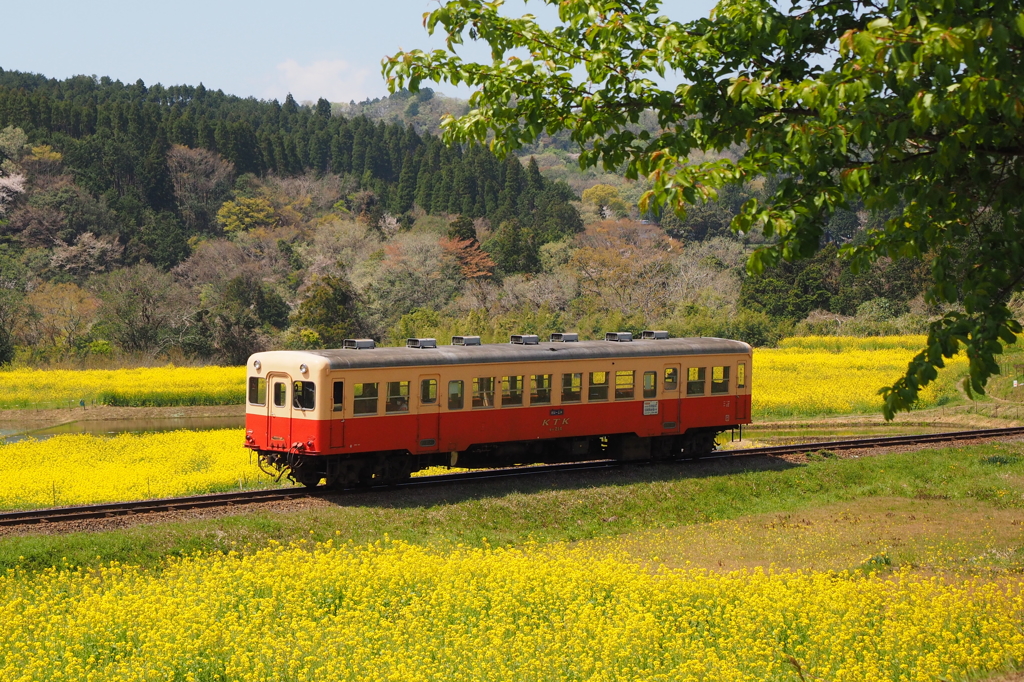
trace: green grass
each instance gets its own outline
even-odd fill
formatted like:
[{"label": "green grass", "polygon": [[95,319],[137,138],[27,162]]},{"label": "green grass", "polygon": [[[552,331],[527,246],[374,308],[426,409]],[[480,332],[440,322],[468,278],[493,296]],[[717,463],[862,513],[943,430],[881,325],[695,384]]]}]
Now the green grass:
[{"label": "green grass", "polygon": [[874,497],[963,500],[987,504],[995,508],[1024,508],[1024,444],[1011,443],[921,451],[858,459],[823,458],[801,466],[768,459],[662,464],[568,475],[557,474],[456,486],[343,495],[329,498],[333,505],[286,513],[266,511],[203,520],[157,523],[101,533],[11,536],[0,539],[0,570],[19,565],[33,571],[64,563],[89,566],[115,561],[157,567],[165,556],[179,556],[198,551],[229,551],[304,538],[319,540],[336,537],[360,543],[372,542],[388,534],[393,538],[442,546],[522,543],[527,540],[582,540],[759,514],[793,512],[829,504]]}]

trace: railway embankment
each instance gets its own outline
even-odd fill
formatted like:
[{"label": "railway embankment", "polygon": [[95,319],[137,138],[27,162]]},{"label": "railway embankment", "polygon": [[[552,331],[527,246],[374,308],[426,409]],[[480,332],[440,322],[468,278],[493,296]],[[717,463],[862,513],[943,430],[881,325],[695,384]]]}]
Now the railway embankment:
[{"label": "railway embankment", "polygon": [[[680,462],[466,482],[458,485],[319,495],[259,505],[171,511],[138,517],[121,516],[60,524],[44,524],[0,531],[0,565],[45,568],[58,553],[77,565],[100,565],[112,561],[156,566],[167,557],[192,551],[223,552],[300,539],[325,540],[340,534],[355,543],[372,542],[384,536],[435,546],[480,545],[485,537],[490,544],[514,545],[529,541],[584,541],[658,529],[684,528],[760,515],[809,513],[831,505],[853,504],[868,508],[881,498],[915,501],[942,501],[954,509],[990,509],[1023,514],[1013,529],[1024,529],[1024,443],[1015,440],[954,446],[895,446],[888,450],[830,452],[826,450],[804,455]],[[1024,556],[1011,547],[991,547],[998,552],[1009,552],[1024,570]]]}]

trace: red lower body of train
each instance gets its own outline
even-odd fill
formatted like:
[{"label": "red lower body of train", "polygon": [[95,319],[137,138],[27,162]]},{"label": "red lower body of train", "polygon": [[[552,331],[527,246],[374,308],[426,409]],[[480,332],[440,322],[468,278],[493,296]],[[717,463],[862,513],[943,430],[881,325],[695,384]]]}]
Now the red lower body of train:
[{"label": "red lower body of train", "polygon": [[258,452],[262,463],[287,473],[298,482],[312,487],[324,480],[335,488],[399,482],[417,470],[437,465],[476,468],[501,467],[519,464],[567,462],[601,458],[634,460],[705,456],[714,450],[717,434],[750,422],[750,395],[725,394],[650,401],[595,402],[546,406],[477,408],[458,411],[421,410],[416,414],[392,414],[319,420],[249,413],[246,419],[246,446]]}]

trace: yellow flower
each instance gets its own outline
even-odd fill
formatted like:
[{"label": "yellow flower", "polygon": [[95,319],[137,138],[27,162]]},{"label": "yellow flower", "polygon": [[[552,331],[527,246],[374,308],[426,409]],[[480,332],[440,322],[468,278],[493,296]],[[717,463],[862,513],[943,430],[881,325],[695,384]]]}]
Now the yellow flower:
[{"label": "yellow flower", "polygon": [[18,508],[91,503],[177,496],[271,485],[272,481],[255,467],[250,452],[243,447],[244,429],[223,429],[208,431],[180,431],[144,434],[124,434],[112,437],[78,434],[60,435],[43,441],[29,440],[0,445],[0,508]]},{"label": "yellow flower", "polygon": [[141,681],[162,679],[235,680],[519,680],[531,679],[644,680],[708,680],[797,679],[796,665],[805,679],[850,681],[951,679],[999,669],[1024,655],[1019,615],[1024,607],[1024,585],[1018,580],[990,583],[969,579],[919,576],[905,570],[886,578],[844,573],[748,571],[719,574],[696,570],[649,570],[614,553],[563,544],[439,551],[388,540],[362,547],[307,542],[275,544],[247,555],[197,555],[171,561],[156,571],[114,564],[96,569],[55,568],[35,574],[16,569],[0,577],[0,679]]},{"label": "yellow flower", "polygon": [[194,368],[168,367],[109,370],[40,370],[22,369],[0,372],[5,389],[0,400],[0,408],[77,406],[83,399],[86,403],[126,406],[205,405],[243,404],[244,399],[245,367],[202,367]]},{"label": "yellow flower", "polygon": [[[752,411],[754,419],[768,417],[832,414],[879,411],[882,404],[878,389],[891,384],[905,372],[908,362],[924,344],[925,336],[860,338],[848,337],[804,337],[785,339],[778,349],[756,349],[753,356]],[[956,395],[955,380],[967,368],[967,357],[959,355],[948,361],[939,379],[922,391],[920,401],[922,407],[935,406]]]}]

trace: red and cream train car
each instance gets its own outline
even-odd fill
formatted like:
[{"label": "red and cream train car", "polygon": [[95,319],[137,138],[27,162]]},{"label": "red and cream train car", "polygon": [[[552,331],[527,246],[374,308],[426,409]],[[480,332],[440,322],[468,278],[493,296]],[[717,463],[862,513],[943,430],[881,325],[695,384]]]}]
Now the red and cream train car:
[{"label": "red and cream train car", "polygon": [[627,333],[610,333],[605,341],[569,341],[574,334],[552,335],[567,340],[542,343],[525,335],[508,344],[436,346],[432,339],[411,339],[407,348],[374,348],[372,342],[352,341],[339,350],[261,352],[248,361],[246,446],[259,453],[261,462],[288,472],[296,481],[313,487],[326,478],[327,484],[344,487],[402,480],[415,470],[438,464],[481,467],[613,457],[623,459],[662,459],[711,453],[718,433],[750,422],[751,348],[743,342],[713,338],[668,338],[664,332],[644,332],[651,339],[635,340]]}]

